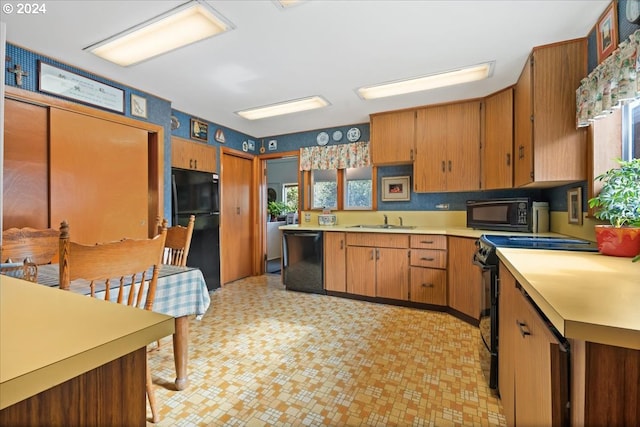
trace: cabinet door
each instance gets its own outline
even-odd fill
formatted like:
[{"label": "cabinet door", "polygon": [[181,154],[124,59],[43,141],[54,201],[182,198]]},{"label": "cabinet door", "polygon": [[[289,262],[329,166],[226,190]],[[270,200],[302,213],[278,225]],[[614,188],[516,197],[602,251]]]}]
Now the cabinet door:
[{"label": "cabinet door", "polygon": [[489,189],[511,188],[513,184],[512,154],[513,150],[513,89],[509,88],[486,98],[485,103],[485,135],[482,153],[483,189]]},{"label": "cabinet door", "polygon": [[406,249],[376,248],[376,297],[395,299],[398,300],[408,300],[409,286],[409,251]]},{"label": "cabinet door", "polygon": [[530,60],[528,60],[515,86],[514,94],[514,186],[517,187],[525,185],[533,181],[533,126],[532,121],[533,111],[532,88],[531,90],[532,66]]},{"label": "cabinet door", "polygon": [[467,102],[447,105],[447,132],[446,147],[447,151],[446,162],[447,178],[446,191],[471,191],[480,189],[480,110],[481,106],[480,102]]},{"label": "cabinet door", "polygon": [[346,250],[345,233],[341,232],[326,232],[324,235],[324,287],[328,291],[346,292]]},{"label": "cabinet door", "polygon": [[383,165],[409,163],[413,162],[413,156],[415,140],[415,111],[405,111],[377,114],[371,115],[370,121],[371,127],[371,142],[370,142],[372,162],[375,165]]},{"label": "cabinet door", "polygon": [[410,267],[410,300],[414,302],[426,303],[443,306],[447,304],[446,283],[446,270],[442,269],[437,269],[417,267]]},{"label": "cabinet door", "polygon": [[347,246],[347,283],[346,288],[348,293],[373,297],[375,296],[376,266],[375,252],[376,248],[372,247]]},{"label": "cabinet door", "polygon": [[446,190],[446,183],[447,153],[446,149],[447,137],[447,105],[431,107],[418,110],[416,118],[416,150],[414,164],[414,192],[433,192]]},{"label": "cabinet door", "polygon": [[449,275],[448,292],[449,306],[454,309],[469,316],[474,319],[479,319],[481,304],[482,275],[480,269],[472,264],[472,258],[475,251],[475,243],[476,239],[456,237],[449,237],[449,247],[448,251],[449,261]]},{"label": "cabinet door", "polygon": [[506,267],[500,262],[499,269],[500,280],[499,289],[499,300],[498,304],[499,310],[498,343],[499,341],[498,362],[498,387],[501,400],[507,425],[511,426],[515,425],[515,365],[516,361],[515,346],[516,339],[518,338],[515,323],[516,319],[514,309],[515,302],[518,296],[516,286],[516,280]]},{"label": "cabinet door", "polygon": [[207,144],[188,141],[183,139],[174,137],[172,140],[172,159],[171,163],[173,167],[185,169],[196,170],[208,172],[216,172],[217,168],[216,161],[216,148]]}]

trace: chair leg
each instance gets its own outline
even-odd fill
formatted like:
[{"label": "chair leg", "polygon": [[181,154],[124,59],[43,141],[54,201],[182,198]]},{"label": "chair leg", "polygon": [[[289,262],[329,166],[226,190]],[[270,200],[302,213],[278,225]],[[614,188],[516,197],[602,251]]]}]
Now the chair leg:
[{"label": "chair leg", "polygon": [[159,422],[159,416],[157,412],[155,395],[155,391],[153,385],[148,361],[147,359],[146,370],[146,392],[151,410],[152,416],[152,422],[155,423]]}]

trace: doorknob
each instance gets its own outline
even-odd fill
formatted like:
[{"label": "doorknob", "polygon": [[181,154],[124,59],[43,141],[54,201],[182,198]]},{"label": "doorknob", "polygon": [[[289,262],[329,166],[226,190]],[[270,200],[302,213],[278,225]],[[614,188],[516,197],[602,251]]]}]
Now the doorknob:
[{"label": "doorknob", "polygon": [[236,207],[236,214],[240,215],[240,207]]}]

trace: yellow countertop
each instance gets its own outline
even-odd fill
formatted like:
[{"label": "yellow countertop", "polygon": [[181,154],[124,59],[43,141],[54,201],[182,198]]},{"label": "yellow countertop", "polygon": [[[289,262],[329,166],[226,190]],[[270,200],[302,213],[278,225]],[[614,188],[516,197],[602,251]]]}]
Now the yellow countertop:
[{"label": "yellow countertop", "polygon": [[509,248],[498,248],[497,254],[531,298],[564,337],[635,349],[640,349],[640,263],[632,263],[630,258],[613,257],[595,253],[547,250],[533,250]]},{"label": "yellow countertop", "polygon": [[5,276],[0,276],[0,410],[147,345],[174,332],[174,317],[109,302]]}]

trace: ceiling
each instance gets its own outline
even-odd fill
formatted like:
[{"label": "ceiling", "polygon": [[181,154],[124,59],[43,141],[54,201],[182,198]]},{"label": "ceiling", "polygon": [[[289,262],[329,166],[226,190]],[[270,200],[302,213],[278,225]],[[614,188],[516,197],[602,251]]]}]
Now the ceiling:
[{"label": "ceiling", "polygon": [[[368,122],[370,113],[484,96],[515,83],[532,47],[587,36],[610,0],[473,1],[391,0],[309,0],[288,9],[282,9],[270,0],[208,0],[210,5],[236,26],[232,31],[126,68],[107,62],[83,50],[87,46],[171,9],[185,1],[75,1],[47,0],[45,14],[23,15],[2,13],[1,20],[5,22],[8,42],[120,83],[171,101],[173,108],[257,138]],[[358,87],[429,74],[494,60],[494,74],[487,80],[411,94],[366,101],[354,92]],[[327,108],[252,121],[241,118],[235,111],[319,94],[331,103]]]}]

